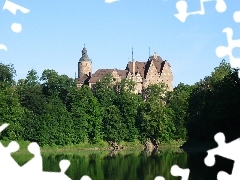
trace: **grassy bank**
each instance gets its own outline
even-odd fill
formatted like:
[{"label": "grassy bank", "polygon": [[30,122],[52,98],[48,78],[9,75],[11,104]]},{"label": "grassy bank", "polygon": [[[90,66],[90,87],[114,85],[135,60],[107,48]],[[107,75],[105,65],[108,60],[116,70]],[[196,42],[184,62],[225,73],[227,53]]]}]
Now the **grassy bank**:
[{"label": "grassy bank", "polygon": [[[55,146],[57,145],[49,146],[45,146],[41,147],[41,152],[43,153],[47,152],[51,153],[64,152],[75,152],[88,150],[89,151],[108,151],[112,150],[112,147],[106,142],[102,141],[95,144],[85,143],[78,144],[65,146]],[[135,150],[143,150],[145,146],[138,141],[133,141],[135,142],[123,142],[119,143],[119,145],[124,147],[124,150],[134,151]],[[161,143],[160,145],[160,149],[175,149],[180,147],[185,142],[181,141],[170,141],[172,142],[165,143]],[[18,141],[20,148],[18,151],[20,153],[29,153],[27,149],[27,148],[30,143],[29,141]],[[8,144],[12,141],[1,141],[1,142],[4,146],[8,146]]]}]

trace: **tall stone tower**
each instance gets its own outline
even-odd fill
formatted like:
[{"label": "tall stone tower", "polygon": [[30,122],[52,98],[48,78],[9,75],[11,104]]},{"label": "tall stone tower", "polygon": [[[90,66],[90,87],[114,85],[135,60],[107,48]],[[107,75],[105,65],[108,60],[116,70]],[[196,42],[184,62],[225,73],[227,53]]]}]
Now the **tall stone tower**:
[{"label": "tall stone tower", "polygon": [[82,51],[82,56],[79,61],[78,64],[78,78],[79,78],[86,74],[86,75],[91,76],[92,70],[92,63],[91,58],[90,60],[87,54],[87,51],[84,44],[84,47]]}]

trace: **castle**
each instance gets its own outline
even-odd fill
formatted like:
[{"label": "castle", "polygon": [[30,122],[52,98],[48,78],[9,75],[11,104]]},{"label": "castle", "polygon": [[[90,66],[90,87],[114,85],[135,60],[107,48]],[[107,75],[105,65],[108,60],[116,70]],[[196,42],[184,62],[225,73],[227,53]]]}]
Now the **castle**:
[{"label": "castle", "polygon": [[83,85],[88,85],[91,89],[105,74],[111,74],[118,82],[125,78],[133,80],[136,84],[135,93],[142,93],[142,90],[148,87],[148,85],[163,82],[168,85],[168,90],[171,91],[173,90],[173,75],[171,71],[170,64],[165,60],[163,61],[161,57],[154,53],[154,55],[148,58],[147,62],[143,62],[135,61],[132,57],[132,61],[129,61],[127,65],[125,70],[111,69],[99,69],[92,75],[92,61],[87,54],[87,50],[84,45],[82,52],[82,56],[78,63],[78,78],[76,78],[77,86],[80,87]]}]

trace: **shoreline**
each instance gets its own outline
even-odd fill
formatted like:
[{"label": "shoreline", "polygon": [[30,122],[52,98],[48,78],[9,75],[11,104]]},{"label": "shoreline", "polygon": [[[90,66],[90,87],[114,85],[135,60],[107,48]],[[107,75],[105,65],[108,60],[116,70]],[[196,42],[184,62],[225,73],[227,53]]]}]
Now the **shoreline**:
[{"label": "shoreline", "polygon": [[[73,145],[65,146],[55,146],[57,145],[51,146],[40,146],[41,153],[53,153],[70,152],[89,151],[107,151],[111,152],[115,149],[106,142],[102,143],[101,141],[101,143],[93,144],[85,143]],[[138,142],[122,142],[118,144],[124,148],[118,151],[143,151],[144,149],[144,145]],[[166,143],[161,143],[159,147],[159,150],[164,149],[164,150],[173,149],[182,149],[180,148],[183,144],[183,142],[172,141],[174,142]],[[28,148],[27,150],[28,145],[32,142],[24,141],[17,141],[19,145],[19,149],[16,153],[28,153]],[[8,144],[12,141],[0,141],[5,147],[9,145]]]},{"label": "shoreline", "polygon": [[[86,151],[96,152],[99,151],[108,151],[110,152],[114,150],[113,147],[109,146],[107,143],[93,144],[83,143],[81,144],[65,146],[46,146],[40,147],[41,153],[76,153]],[[159,147],[159,151],[174,150],[180,151],[188,153],[203,153],[208,151],[208,150],[216,147],[216,144],[215,144],[211,142],[201,142],[197,141],[185,142],[172,141],[174,142],[165,143],[161,143]],[[140,142],[122,142],[118,144],[124,147],[120,150],[118,151],[144,151],[144,145],[139,143]],[[19,149],[16,153],[29,153],[27,148],[30,143],[31,142],[25,141],[19,141],[18,143],[20,148]],[[1,141],[1,142],[5,147],[12,141]]]}]

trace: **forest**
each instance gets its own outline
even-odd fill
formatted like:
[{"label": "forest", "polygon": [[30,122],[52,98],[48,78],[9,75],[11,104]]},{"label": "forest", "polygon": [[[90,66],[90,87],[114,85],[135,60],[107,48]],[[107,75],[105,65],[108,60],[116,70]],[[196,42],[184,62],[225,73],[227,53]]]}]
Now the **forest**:
[{"label": "forest", "polygon": [[166,84],[157,84],[148,86],[141,95],[132,93],[134,86],[134,82],[124,79],[120,82],[116,82],[114,78],[110,75],[104,76],[96,85],[93,90],[86,86],[77,89],[75,80],[65,75],[59,75],[56,71],[47,69],[42,72],[40,78],[35,70],[30,70],[25,79],[15,81],[16,71],[12,64],[4,64],[0,63],[0,124],[7,123],[11,125],[3,131],[0,138],[3,140],[19,140],[37,142],[40,146],[49,145],[49,146],[56,145],[60,146],[87,143],[93,144],[101,142],[114,142],[118,143],[123,141],[130,142],[138,141],[143,143],[149,140],[156,142],[187,141],[191,139],[204,142],[210,141],[217,132],[224,132],[228,140],[232,140],[240,136],[240,125],[239,121],[240,115],[240,83],[237,70],[231,68],[230,64],[223,59],[219,66],[215,68],[210,75],[205,77],[192,85],[180,83],[176,86],[172,92],[167,91]]}]

